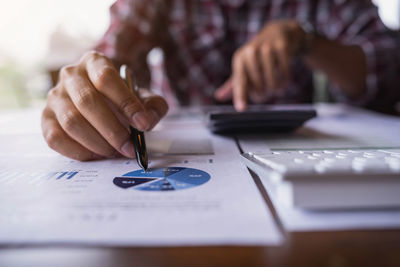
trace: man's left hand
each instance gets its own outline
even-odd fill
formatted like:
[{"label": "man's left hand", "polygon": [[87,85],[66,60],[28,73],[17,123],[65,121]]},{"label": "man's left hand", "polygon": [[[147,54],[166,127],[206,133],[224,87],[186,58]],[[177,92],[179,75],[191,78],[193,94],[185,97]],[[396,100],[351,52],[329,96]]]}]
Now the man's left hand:
[{"label": "man's left hand", "polygon": [[233,102],[236,110],[241,111],[246,110],[248,99],[255,103],[259,103],[265,101],[269,96],[284,93],[284,89],[290,80],[290,67],[292,59],[303,47],[306,39],[306,34],[297,21],[293,20],[281,20],[268,23],[259,34],[236,51],[233,57],[232,64],[232,75],[215,93],[216,100],[225,101],[233,98]]}]

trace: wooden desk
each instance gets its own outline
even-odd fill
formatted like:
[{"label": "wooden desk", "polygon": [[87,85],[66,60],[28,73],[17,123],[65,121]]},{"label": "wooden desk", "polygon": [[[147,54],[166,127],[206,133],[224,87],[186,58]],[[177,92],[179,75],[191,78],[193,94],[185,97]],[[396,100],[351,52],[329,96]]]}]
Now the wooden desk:
[{"label": "wooden desk", "polygon": [[400,266],[400,230],[383,230],[379,231],[353,231],[298,233],[289,234],[288,239],[283,247],[194,247],[172,248],[100,248],[78,247],[36,247],[4,248],[0,250],[0,266],[8,267],[27,266],[32,267],[61,266],[91,266],[95,267],[110,266],[298,266],[330,266],[334,267],[341,266],[383,267]]}]

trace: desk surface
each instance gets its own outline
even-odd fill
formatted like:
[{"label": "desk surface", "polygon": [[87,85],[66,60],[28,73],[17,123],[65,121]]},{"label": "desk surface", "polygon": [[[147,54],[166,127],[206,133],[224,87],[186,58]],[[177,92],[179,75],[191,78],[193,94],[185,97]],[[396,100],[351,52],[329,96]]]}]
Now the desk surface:
[{"label": "desk surface", "polygon": [[286,244],[281,247],[193,247],[171,248],[115,248],[39,247],[5,248],[0,250],[0,266],[28,266],[32,267],[41,266],[93,266],[97,267],[106,266],[305,266],[309,267],[314,266],[400,266],[400,230],[381,230],[377,231],[351,231],[331,232],[289,233]]}]

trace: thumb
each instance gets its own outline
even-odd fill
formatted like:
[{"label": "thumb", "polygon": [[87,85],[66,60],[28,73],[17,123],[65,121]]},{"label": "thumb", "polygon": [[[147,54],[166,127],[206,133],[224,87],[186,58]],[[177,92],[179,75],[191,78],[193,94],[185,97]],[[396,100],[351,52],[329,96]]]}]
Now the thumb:
[{"label": "thumb", "polygon": [[222,86],[221,86],[215,91],[214,96],[218,101],[222,101],[222,102],[226,101],[231,100],[233,95],[232,91],[232,81],[231,76],[230,78],[226,80]]}]

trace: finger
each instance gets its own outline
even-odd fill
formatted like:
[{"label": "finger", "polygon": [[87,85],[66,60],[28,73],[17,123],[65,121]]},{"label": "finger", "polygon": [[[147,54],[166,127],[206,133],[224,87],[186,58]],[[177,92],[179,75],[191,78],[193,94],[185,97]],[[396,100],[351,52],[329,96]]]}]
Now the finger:
[{"label": "finger", "polygon": [[151,122],[149,127],[148,130],[150,130],[167,114],[168,110],[168,105],[164,98],[158,95],[154,94],[149,90],[141,88],[138,93],[144,105],[146,110],[148,110],[151,117],[150,120]]},{"label": "finger", "polygon": [[71,100],[76,108],[82,115],[99,133],[108,143],[126,157],[134,157],[134,150],[133,145],[129,138],[129,132],[120,122],[104,100],[101,94],[95,89],[86,76],[74,73],[73,78],[65,79],[63,84],[66,89]]},{"label": "finger", "polygon": [[221,86],[215,91],[214,96],[217,100],[222,102],[226,101],[231,100],[233,95],[232,88],[232,79],[230,76],[230,78],[226,80],[222,86]]},{"label": "finger", "polygon": [[56,90],[51,90],[48,96],[48,105],[53,112],[59,124],[66,134],[89,150],[99,155],[106,157],[112,157],[116,154],[116,150],[99,134],[79,112],[66,94],[64,96]]},{"label": "finger", "polygon": [[151,109],[155,110],[160,117],[164,117],[167,114],[168,110],[168,105],[164,98],[151,92],[150,90],[142,88],[138,89],[138,93],[142,102],[146,109]]},{"label": "finger", "polygon": [[112,102],[120,111],[123,115],[127,117],[131,124],[140,130],[147,130],[150,123],[149,116],[140,100],[128,86],[124,82],[110,60],[104,56],[97,54],[93,54],[86,59],[85,64],[88,76],[91,82],[97,90]]},{"label": "finger", "polygon": [[254,90],[255,91],[250,91],[248,95],[252,103],[259,104],[264,103],[267,99],[268,94],[267,93],[266,91],[259,92]]},{"label": "finger", "polygon": [[251,87],[261,94],[264,88],[263,87],[263,76],[261,72],[260,64],[257,50],[256,46],[252,44],[247,46],[244,50],[244,62],[246,70],[247,75],[252,86]]},{"label": "finger", "polygon": [[275,68],[275,64],[276,60],[271,46],[269,45],[263,45],[261,48],[261,53],[262,57],[261,59],[263,70],[265,74],[266,81],[267,87],[271,89],[271,90],[275,90],[276,89]]},{"label": "finger", "polygon": [[281,42],[277,42],[276,47],[276,54],[279,64],[279,75],[280,79],[279,83],[279,87],[283,87],[289,82],[290,78],[290,61],[291,55],[290,57],[289,49],[286,43],[279,41]]},{"label": "finger", "polygon": [[70,158],[81,161],[85,161],[89,160],[100,159],[102,156],[97,155],[69,137],[63,130],[57,121],[54,114],[47,108],[44,111],[42,115],[42,124],[41,122],[43,136],[49,147],[61,154]]},{"label": "finger", "polygon": [[234,58],[233,69],[232,86],[233,90],[233,100],[235,108],[238,111],[243,111],[246,109],[247,105],[247,96],[246,92],[248,81],[246,73],[243,62],[241,56],[235,56]]}]

